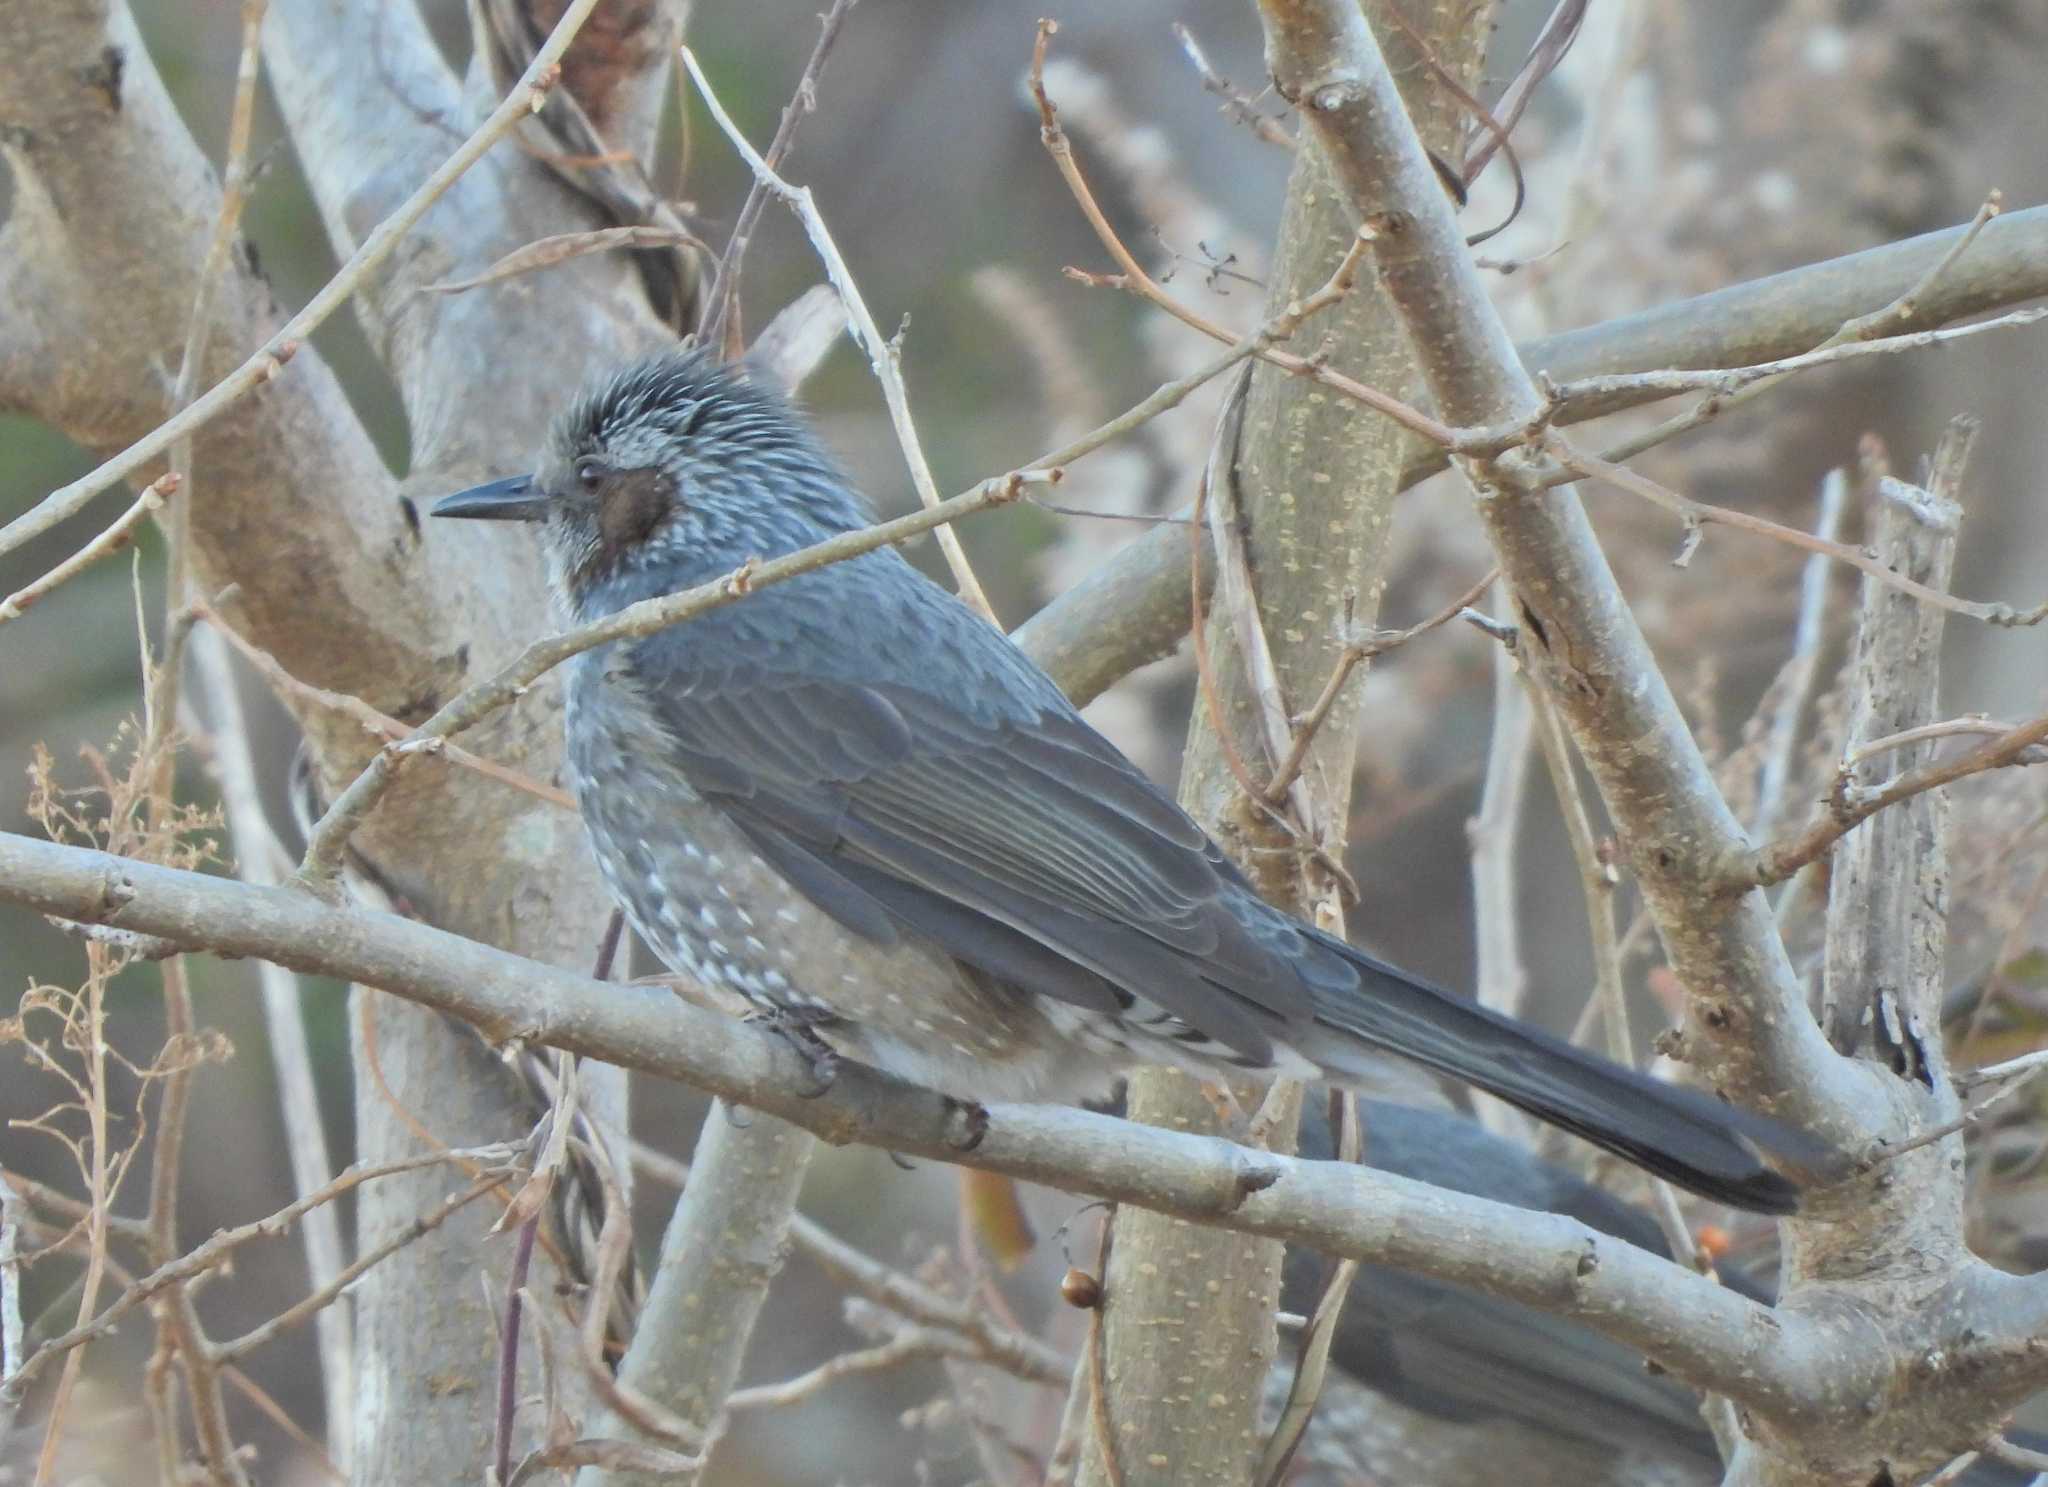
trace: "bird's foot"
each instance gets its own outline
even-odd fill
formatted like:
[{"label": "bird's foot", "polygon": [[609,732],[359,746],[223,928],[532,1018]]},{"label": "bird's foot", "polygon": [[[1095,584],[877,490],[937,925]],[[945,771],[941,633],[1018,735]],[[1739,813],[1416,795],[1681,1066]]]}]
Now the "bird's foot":
[{"label": "bird's foot", "polygon": [[816,1031],[817,1025],[835,1020],[829,1014],[797,1008],[779,1007],[754,1011],[746,1018],[781,1037],[807,1062],[813,1083],[811,1088],[801,1092],[801,1098],[812,1099],[821,1097],[832,1088],[838,1072],[839,1054]]}]

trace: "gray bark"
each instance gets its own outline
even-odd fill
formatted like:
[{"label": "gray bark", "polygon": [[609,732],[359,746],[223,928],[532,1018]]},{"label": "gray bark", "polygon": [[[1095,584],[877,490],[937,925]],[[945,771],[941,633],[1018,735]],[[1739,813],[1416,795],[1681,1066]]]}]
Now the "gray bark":
[{"label": "gray bark", "polygon": [[[1310,383],[1257,363],[1250,371],[1240,426],[1227,415],[1209,468],[1209,500],[1240,511],[1251,594],[1219,582],[1207,626],[1216,709],[1230,738],[1219,735],[1208,704],[1196,702],[1179,799],[1228,849],[1266,897],[1300,914],[1341,916],[1329,877],[1247,800],[1225,752],[1233,751],[1263,783],[1280,767],[1238,639],[1247,624],[1263,630],[1282,704],[1291,717],[1306,714],[1337,667],[1346,644],[1377,619],[1393,504],[1412,438],[1389,420],[1367,417]],[[1117,1215],[1105,1291],[1103,1363],[1116,1420],[1107,1432],[1095,1421],[1082,1454],[1083,1487],[1105,1487],[1119,1476],[1102,1454],[1111,1439],[1124,1472],[1230,1487],[1245,1480],[1259,1456],[1258,1402],[1277,1344],[1273,1319],[1282,1249],[1139,1210]],[[1319,146],[1307,139],[1296,154],[1269,278],[1268,315],[1320,289],[1353,244],[1356,221]],[[1340,861],[1349,817],[1366,668],[1356,667],[1305,757],[1295,825]],[[1412,397],[1418,376],[1397,315],[1368,281],[1309,329],[1335,368],[1398,397]],[[1219,1130],[1216,1112],[1191,1077],[1147,1070],[1130,1080],[1130,1117],[1179,1130]],[[1400,9],[1448,68],[1468,81],[1477,73],[1487,31],[1482,18],[1422,4]],[[1455,104],[1413,57],[1408,99],[1436,145],[1448,149],[1459,119]],[[1289,1106],[1269,1140],[1278,1150],[1292,1150],[1298,1105]]]},{"label": "gray bark", "polygon": [[[1919,281],[1965,230],[1952,228],[1758,279],[1580,329],[1543,337],[1516,347],[1523,367],[1564,381],[1603,373],[1736,367],[1801,353],[1823,341],[1849,319],[1879,310]],[[1171,653],[1183,642],[1187,628],[1188,528],[1166,524],[1133,541],[1018,627],[1014,637],[1040,655],[1059,658],[1069,694],[1084,702],[1133,669]],[[1943,324],[2048,294],[2048,206],[2011,211],[1988,225],[1964,257],[1919,300],[1924,324]],[[1447,466],[1441,450],[1413,445],[1400,480],[1405,490]],[[1567,408],[1562,420],[1566,425],[1653,399],[1653,392],[1639,392]],[[1213,560],[1204,544],[1197,546],[1205,583],[1213,574]]]}]

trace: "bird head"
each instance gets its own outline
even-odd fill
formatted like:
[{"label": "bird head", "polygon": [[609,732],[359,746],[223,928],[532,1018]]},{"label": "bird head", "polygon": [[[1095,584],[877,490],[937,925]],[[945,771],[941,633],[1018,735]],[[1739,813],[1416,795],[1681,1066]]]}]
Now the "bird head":
[{"label": "bird head", "polygon": [[664,353],[594,380],[556,420],[535,471],[450,495],[433,505],[434,516],[530,522],[538,526],[552,584],[573,614],[587,618],[718,576],[753,558],[772,558],[866,523],[866,513],[803,422],[777,394],[699,351]]}]

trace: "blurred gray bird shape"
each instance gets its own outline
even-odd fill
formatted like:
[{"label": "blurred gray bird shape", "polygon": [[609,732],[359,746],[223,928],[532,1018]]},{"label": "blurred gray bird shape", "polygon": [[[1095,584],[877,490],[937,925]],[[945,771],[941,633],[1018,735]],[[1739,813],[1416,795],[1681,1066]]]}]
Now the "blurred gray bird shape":
[{"label": "blurred gray bird shape", "polygon": [[[1494,1422],[1514,1422],[1546,1440],[1577,1441],[1605,1453],[1628,1454],[1637,1469],[1657,1466],[1682,1479],[1721,1480],[1721,1461],[1694,1391],[1670,1375],[1646,1367],[1641,1355],[1569,1317],[1547,1313],[1455,1284],[1387,1267],[1360,1266],[1336,1326],[1329,1362],[1364,1388],[1440,1420],[1483,1429]],[[1360,1102],[1364,1166],[1528,1210],[1566,1215],[1619,1240],[1671,1259],[1663,1229],[1648,1212],[1456,1114],[1370,1100]],[[1326,1282],[1327,1264],[1312,1251],[1291,1246],[1283,1271],[1282,1310],[1312,1312]],[[1311,1099],[1304,1106],[1298,1151],[1305,1158],[1331,1159],[1336,1145],[1325,1101]],[[1960,1487],[2024,1487],[2033,1473],[1986,1456],[1960,1477]],[[1727,1287],[1766,1306],[1775,1300],[1774,1284],[1726,1261],[1718,1272]],[[1326,1396],[1310,1432],[1371,1434],[1338,1418]],[[1556,1480],[1539,1462],[1518,1463],[1531,1484]],[[2007,1438],[2034,1450],[2045,1443],[2036,1432],[2008,1432]]]},{"label": "blurred gray bird shape", "polygon": [[[1661,1083],[1428,984],[1269,906],[1186,813],[1078,715],[1055,684],[1001,634],[889,548],[773,585],[647,638],[595,647],[566,664],[566,769],[603,875],[638,933],[672,971],[740,993],[823,1066],[839,1053],[967,1100],[1082,1098],[1141,1064],[1385,1088],[1384,1052],[1467,1082],[1697,1193],[1755,1211],[1792,1212],[1799,1189],[1761,1156],[1810,1169],[1823,1155],[1812,1139],[1700,1093]],[[777,395],[697,353],[669,353],[600,379],[558,418],[536,472],[442,498],[434,515],[529,522],[538,528],[552,588],[567,618],[585,623],[868,525],[869,515],[806,425]]]}]

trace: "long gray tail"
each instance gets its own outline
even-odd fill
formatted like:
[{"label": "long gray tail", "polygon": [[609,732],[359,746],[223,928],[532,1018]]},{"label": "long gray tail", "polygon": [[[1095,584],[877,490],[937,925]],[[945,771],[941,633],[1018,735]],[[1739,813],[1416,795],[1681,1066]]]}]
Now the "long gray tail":
[{"label": "long gray tail", "polygon": [[1362,1046],[1395,1053],[1486,1091],[1690,1191],[1741,1208],[1774,1215],[1797,1211],[1800,1188],[1763,1161],[1767,1153],[1796,1168],[1824,1170],[1838,1160],[1825,1146],[1805,1134],[1695,1091],[1656,1080],[1423,982],[1339,940],[1318,934],[1317,939],[1358,968],[1363,986],[1348,996],[1316,992],[1316,1020],[1337,1035],[1304,1052],[1336,1083],[1370,1082],[1372,1066]]}]

